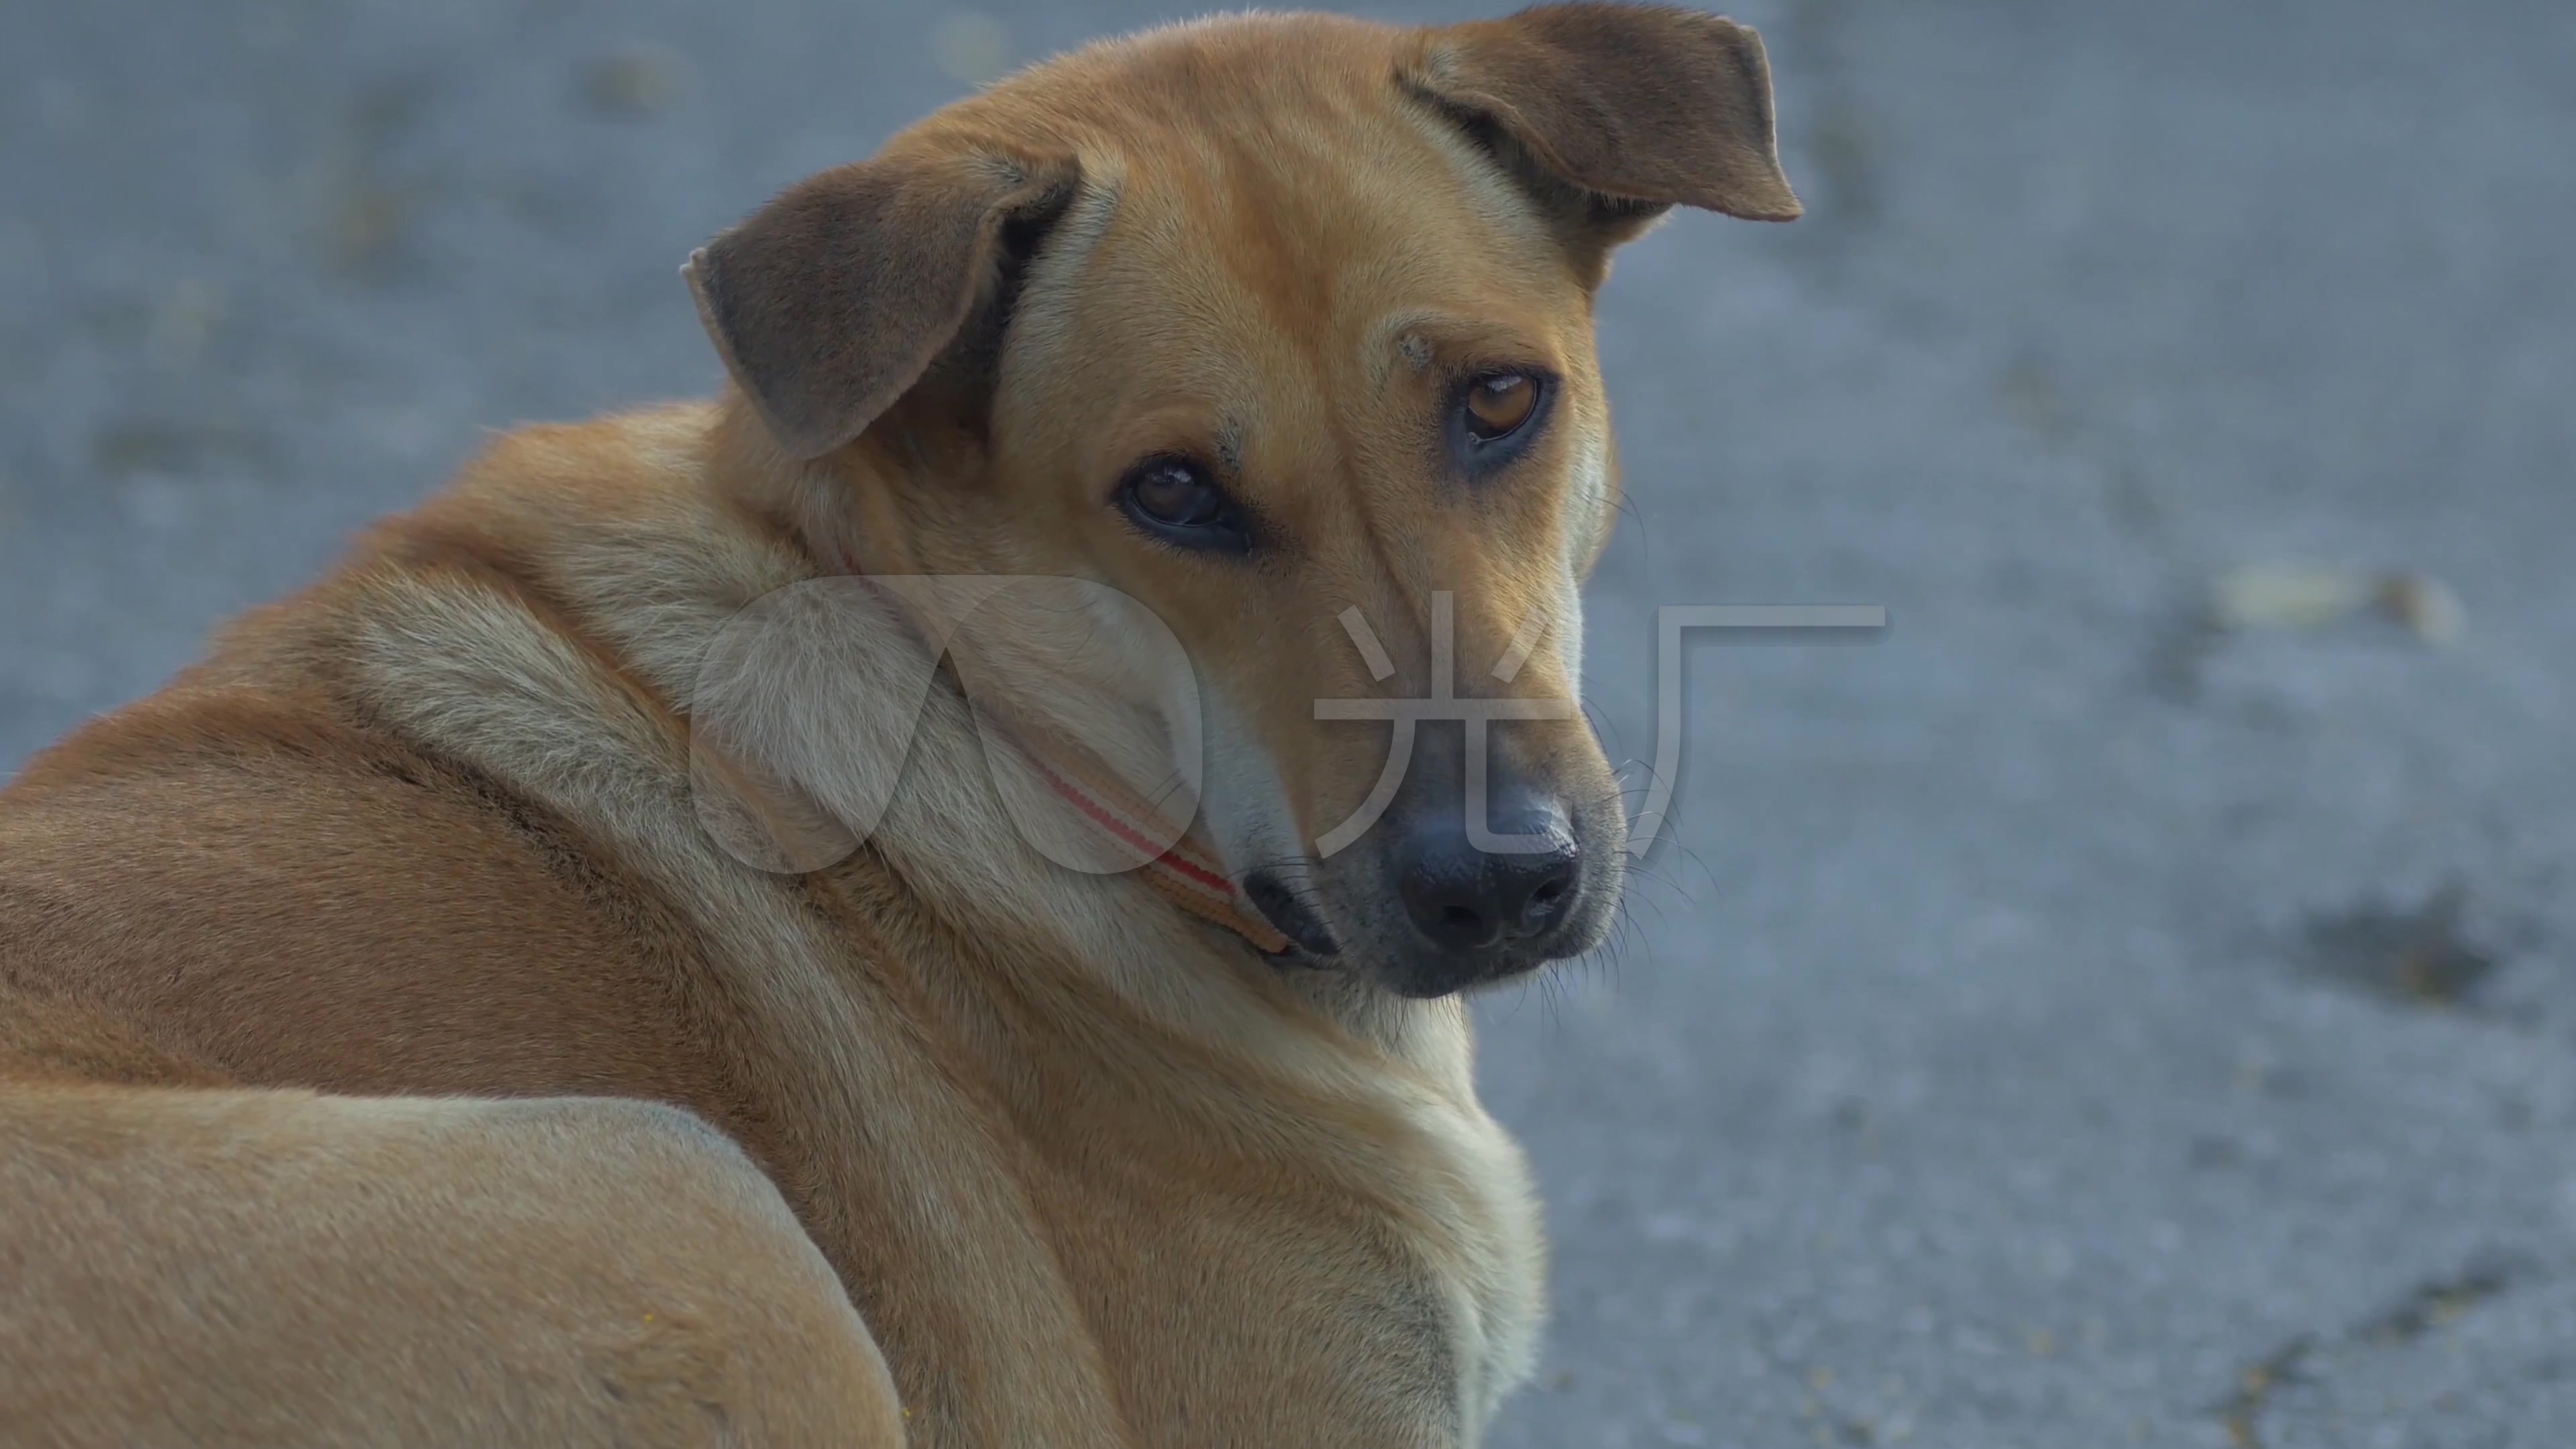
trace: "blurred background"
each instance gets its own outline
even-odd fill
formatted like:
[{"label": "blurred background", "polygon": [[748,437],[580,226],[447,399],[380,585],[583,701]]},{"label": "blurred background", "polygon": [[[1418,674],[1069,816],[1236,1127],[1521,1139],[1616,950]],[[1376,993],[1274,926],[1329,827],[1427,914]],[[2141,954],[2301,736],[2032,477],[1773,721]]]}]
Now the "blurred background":
[{"label": "blurred background", "polygon": [[[1747,0],[1775,64],[1784,156],[1810,214],[1776,229],[1683,214],[1626,253],[1602,300],[1601,335],[1635,506],[1592,591],[1589,691],[1619,754],[1651,757],[1651,616],[1657,603],[1885,603],[1895,628],[1862,647],[1694,646],[1685,784],[1617,952],[1486,1003],[1488,1096],[1534,1154],[1557,1240],[1550,1350],[1494,1441],[1536,1446],[2565,1446],[2576,1434],[2576,286],[2576,10],[2521,0],[2186,0],[2151,6],[2005,0]],[[799,175],[868,153],[891,129],[1004,69],[1096,35],[1190,12],[1153,3],[847,0],[86,0],[11,7],[0,57],[0,767],[168,676],[220,617],[307,580],[364,520],[421,498],[494,428],[712,390],[720,376],[674,271],[688,249]],[[1447,4],[1354,7],[1412,20],[1485,13]]]}]

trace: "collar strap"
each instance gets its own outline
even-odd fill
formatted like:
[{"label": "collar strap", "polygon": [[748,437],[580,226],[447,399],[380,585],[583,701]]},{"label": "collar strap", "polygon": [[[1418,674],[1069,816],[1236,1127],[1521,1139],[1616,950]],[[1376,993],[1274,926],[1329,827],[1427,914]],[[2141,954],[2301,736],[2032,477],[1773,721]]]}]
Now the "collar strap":
[{"label": "collar strap", "polygon": [[[1244,901],[1241,891],[1194,835],[1186,834],[1140,867],[1148,884],[1189,913],[1235,932],[1263,953],[1274,954],[1289,948],[1290,941]],[[1063,768],[1063,760],[1043,758],[1024,737],[1012,736],[1011,743],[1055,793],[1079,815],[1138,855],[1153,850],[1156,841],[1169,835],[1168,829],[1154,829],[1161,814],[1102,775],[1078,775]]]},{"label": "collar strap", "polygon": [[[1053,744],[1041,731],[1014,730],[1004,720],[1004,711],[978,708],[973,712],[981,727],[1006,742],[1077,816],[1116,840],[1126,855],[1148,857],[1139,868],[1146,882],[1181,909],[1235,933],[1266,955],[1289,949],[1291,941],[1248,903],[1213,851],[1194,831],[1174,831],[1165,812],[1121,785],[1106,768],[1087,768],[1088,752],[1067,747],[1042,749],[1040,743]],[[840,562],[849,577],[859,579],[901,619],[909,618],[900,602],[846,558]],[[1174,841],[1167,849],[1156,850],[1162,840]]]}]

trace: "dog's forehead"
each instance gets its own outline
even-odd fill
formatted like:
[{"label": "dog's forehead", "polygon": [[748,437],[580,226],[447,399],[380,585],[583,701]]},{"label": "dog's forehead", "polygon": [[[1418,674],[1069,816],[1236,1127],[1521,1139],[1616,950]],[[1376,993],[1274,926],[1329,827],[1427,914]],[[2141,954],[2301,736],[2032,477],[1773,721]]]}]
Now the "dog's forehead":
[{"label": "dog's forehead", "polygon": [[1217,268],[1263,290],[1303,292],[1277,299],[1311,322],[1325,303],[1358,304],[1413,291],[1416,306],[1438,301],[1419,294],[1446,272],[1479,268],[1489,289],[1511,272],[1562,272],[1563,255],[1532,202],[1456,123],[1407,87],[1402,76],[1420,41],[1416,32],[1332,15],[1248,15],[1185,23],[1079,51],[1021,74],[972,103],[1006,127],[1033,128],[1081,160],[1084,200],[1051,248],[1097,262],[1105,280],[1130,289]]},{"label": "dog's forehead", "polygon": [[1299,374],[1419,364],[1426,336],[1513,338],[1498,350],[1547,355],[1586,331],[1585,292],[1535,203],[1456,122],[1405,89],[1399,77],[1399,31],[1360,22],[1301,16],[1203,21],[1050,63],[990,95],[1032,121],[1043,107],[1053,140],[1081,157],[1081,192],[1054,226],[1021,300],[1014,347],[1023,377],[1171,384],[1188,377],[1210,392],[1240,394]]},{"label": "dog's forehead", "polygon": [[1392,83],[1418,46],[1414,31],[1335,15],[1254,13],[1186,21],[1093,43],[1018,73],[986,91],[967,105],[1032,103],[1068,123],[1130,122],[1157,114],[1179,125],[1272,106],[1284,99],[1304,106],[1363,103],[1382,85]]}]

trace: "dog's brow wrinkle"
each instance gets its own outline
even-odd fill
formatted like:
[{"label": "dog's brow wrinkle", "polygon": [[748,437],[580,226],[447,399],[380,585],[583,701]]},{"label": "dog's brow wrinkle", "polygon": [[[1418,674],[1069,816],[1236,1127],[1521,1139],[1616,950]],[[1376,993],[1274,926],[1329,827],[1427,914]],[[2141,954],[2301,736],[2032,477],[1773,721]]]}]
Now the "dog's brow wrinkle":
[{"label": "dog's brow wrinkle", "polygon": [[1433,348],[1420,329],[1439,327],[1445,319],[1443,315],[1425,308],[1404,308],[1378,319],[1368,332],[1362,360],[1373,382],[1383,385],[1391,357],[1399,357],[1418,372],[1427,369],[1433,358]]}]

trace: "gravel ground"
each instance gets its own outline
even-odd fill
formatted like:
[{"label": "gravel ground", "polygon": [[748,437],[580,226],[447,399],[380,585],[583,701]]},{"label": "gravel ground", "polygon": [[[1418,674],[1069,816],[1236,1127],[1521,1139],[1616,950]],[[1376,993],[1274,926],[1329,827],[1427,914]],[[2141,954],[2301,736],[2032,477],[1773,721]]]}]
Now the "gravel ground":
[{"label": "gravel ground", "polygon": [[[1488,1092],[1536,1157],[1558,1238],[1550,1356],[1495,1437],[1499,1445],[2566,1446],[2576,1434],[2576,755],[2567,742],[2576,693],[2576,267],[2576,11],[2509,0],[2050,5],[2034,0],[1765,0],[1788,161],[1811,215],[1786,229],[1683,216],[1628,252],[1601,311],[1636,510],[1594,588],[1591,694],[1625,753],[1651,755],[1651,615],[1657,603],[1884,602],[1896,626],[1864,648],[1695,647],[1685,788],[1617,954],[1489,1003]],[[11,16],[0,88],[0,763],[165,678],[217,618],[310,576],[361,522],[430,490],[491,428],[712,388],[718,375],[673,270],[688,248],[789,179],[852,156],[996,67],[1173,12],[1094,0],[960,12],[897,2],[86,0]],[[2446,644],[2376,609],[2293,628],[2317,569],[2408,570],[2457,597],[2466,626]],[[2203,627],[2220,578],[2251,627]]]}]

